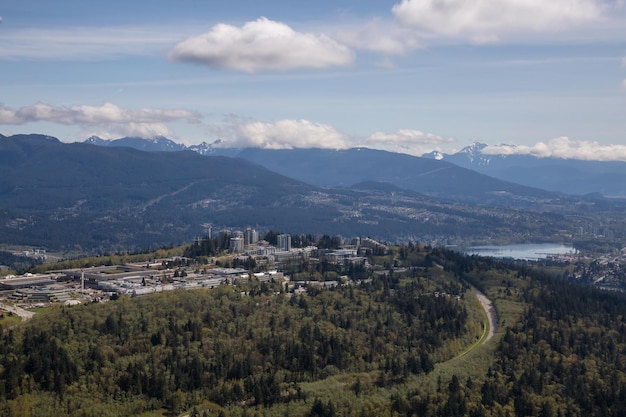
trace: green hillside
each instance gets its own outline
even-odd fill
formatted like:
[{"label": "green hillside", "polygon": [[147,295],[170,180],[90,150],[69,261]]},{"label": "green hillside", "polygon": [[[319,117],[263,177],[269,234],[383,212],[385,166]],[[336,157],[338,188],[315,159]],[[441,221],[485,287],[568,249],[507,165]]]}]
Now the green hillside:
[{"label": "green hillside", "polygon": [[[178,291],[134,299],[122,298],[107,303],[61,308],[4,331],[0,340],[0,415],[9,416],[126,416],[130,415],[285,416],[414,416],[620,416],[626,411],[626,346],[625,307],[622,298],[557,281],[536,270],[487,259],[468,257],[447,251],[411,245],[400,248],[394,255],[399,269],[374,276],[369,280],[329,289],[313,289],[302,295],[285,294],[280,284],[251,281],[244,288],[222,287],[211,290]],[[500,322],[495,337],[483,344],[487,321],[473,291],[464,283],[473,283],[494,302]],[[371,262],[387,263],[392,257],[373,258]]]},{"label": "green hillside", "polygon": [[[205,232],[204,223],[212,224],[215,230],[252,226],[259,230],[281,230],[294,234],[304,233],[370,237],[389,242],[418,241],[441,244],[468,244],[501,240],[567,241],[580,230],[598,230],[608,222],[614,236],[618,238],[623,235],[623,205],[596,214],[596,206],[565,201],[532,197],[533,210],[479,206],[430,197],[386,182],[362,182],[353,188],[321,188],[278,174],[244,159],[203,156],[190,151],[172,152],[146,152],[124,147],[104,147],[81,143],[63,143],[54,138],[40,135],[16,135],[0,139],[0,244],[41,247],[62,254],[97,254],[144,250],[187,243]],[[441,170],[428,170],[430,176],[412,176],[407,181],[423,186],[434,187],[450,198],[456,188],[473,189],[443,174]],[[337,161],[338,167],[320,166],[318,172],[307,171],[312,179],[336,175],[338,179],[347,178],[345,161]],[[412,172],[404,164],[393,172]],[[386,160],[381,166],[396,166],[394,160]],[[293,168],[292,175],[303,175],[304,165],[301,170]],[[357,173],[374,165],[358,165]],[[523,197],[519,204],[522,208],[530,203]],[[490,180],[483,186],[496,187]]]}]

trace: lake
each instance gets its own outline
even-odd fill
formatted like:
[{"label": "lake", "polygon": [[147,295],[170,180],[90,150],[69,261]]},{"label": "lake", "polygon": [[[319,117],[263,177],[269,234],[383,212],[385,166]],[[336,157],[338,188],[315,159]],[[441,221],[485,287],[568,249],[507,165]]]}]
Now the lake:
[{"label": "lake", "polygon": [[576,250],[570,245],[545,243],[539,244],[518,244],[495,246],[481,246],[471,247],[464,251],[467,254],[472,255],[487,256],[497,258],[511,258],[523,260],[536,260],[545,259],[551,256],[560,255],[575,254]]}]

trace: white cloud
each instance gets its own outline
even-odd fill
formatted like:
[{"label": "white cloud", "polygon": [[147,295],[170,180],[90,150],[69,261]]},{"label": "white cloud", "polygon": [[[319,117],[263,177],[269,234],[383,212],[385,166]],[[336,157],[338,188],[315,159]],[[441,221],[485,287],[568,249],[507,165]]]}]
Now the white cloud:
[{"label": "white cloud", "polygon": [[284,119],[272,123],[256,121],[248,121],[237,123],[231,128],[231,134],[227,136],[225,146],[234,147],[257,147],[267,149],[319,148],[344,149],[351,146],[350,138],[333,127],[325,124],[312,122],[307,120],[294,120]]},{"label": "white cloud", "polygon": [[192,123],[198,123],[200,118],[196,113],[183,109],[150,109],[146,108],[134,110],[123,109],[111,103],[106,103],[100,106],[53,106],[43,103],[38,103],[31,106],[27,106],[14,110],[0,104],[0,124],[11,125],[19,125],[37,122],[49,122],[67,125],[75,125],[80,126],[84,129],[97,129],[107,132],[131,136],[152,137],[160,135],[164,136],[171,135],[171,131],[165,123],[182,120]]},{"label": "white cloud", "polygon": [[1,103],[0,104],[0,125],[3,124],[21,124],[22,122],[18,116],[17,116],[15,111],[6,107]]},{"label": "white cloud", "polygon": [[163,123],[133,123],[117,124],[111,124],[109,123],[100,125],[95,129],[90,130],[89,127],[83,129],[80,136],[83,137],[97,136],[106,139],[113,139],[121,137],[130,137],[153,138],[159,136],[167,137],[171,139],[175,136],[173,131],[168,126]]},{"label": "white cloud", "polygon": [[0,59],[9,60],[29,59],[46,60],[102,60],[111,59],[123,56],[148,55],[156,55],[164,53],[169,46],[181,39],[181,30],[177,28],[170,28],[162,26],[136,26],[130,27],[121,26],[117,27],[73,27],[6,30],[0,32]]},{"label": "white cloud", "polygon": [[347,47],[338,43],[325,35],[296,32],[284,23],[273,21],[262,17],[255,21],[247,22],[241,28],[225,24],[217,24],[208,32],[201,35],[189,38],[177,44],[170,52],[170,60],[203,64],[216,68],[227,68],[252,73],[264,70],[287,70],[299,68],[323,68],[350,65],[354,60],[354,53]]},{"label": "white cloud", "polygon": [[244,120],[236,117],[232,117],[226,120],[227,127],[214,128],[213,133],[225,141],[220,146],[227,147],[256,147],[268,149],[316,148],[335,149],[347,149],[357,147],[365,147],[409,154],[417,156],[435,150],[442,150],[441,147],[455,143],[455,139],[415,130],[403,129],[393,133],[377,132],[367,137],[360,137],[348,135],[327,124],[317,123],[307,120],[296,120],[286,119],[273,122],[267,122]]},{"label": "white cloud", "polygon": [[482,153],[491,154],[516,155],[530,155],[541,158],[551,157],[552,158],[607,161],[626,161],[626,145],[602,145],[594,141],[580,141],[572,140],[566,137],[554,138],[546,142],[539,142],[531,146],[515,145],[503,145],[489,146],[483,149]]},{"label": "white cloud", "polygon": [[422,47],[415,35],[410,29],[377,19],[362,25],[349,26],[337,30],[335,37],[345,44],[358,49],[381,53],[387,55],[402,55]]},{"label": "white cloud", "polygon": [[371,135],[365,140],[364,145],[369,147],[419,156],[434,150],[443,151],[442,146],[448,146],[452,143],[456,142],[456,139],[442,136],[417,130],[401,129],[394,133],[378,132]]},{"label": "white cloud", "polygon": [[570,28],[578,25],[601,20],[612,6],[608,2],[600,0],[468,0],[404,0],[393,6],[392,11],[397,20],[406,25],[433,35],[448,37],[464,36],[477,43],[488,43],[496,41],[509,34],[519,32],[552,32]]}]

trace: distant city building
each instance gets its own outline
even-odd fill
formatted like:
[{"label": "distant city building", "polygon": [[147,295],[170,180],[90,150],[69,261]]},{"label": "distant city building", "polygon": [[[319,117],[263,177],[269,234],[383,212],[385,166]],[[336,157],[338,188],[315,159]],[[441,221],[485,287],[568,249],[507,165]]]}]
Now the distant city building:
[{"label": "distant city building", "polygon": [[370,253],[377,252],[385,254],[388,253],[389,250],[387,246],[379,242],[367,237],[361,239],[360,246],[360,251],[363,253]]},{"label": "distant city building", "polygon": [[250,255],[264,256],[273,255],[277,250],[277,248],[273,246],[265,245],[257,245],[247,249],[247,254]]},{"label": "distant city building", "polygon": [[258,232],[250,227],[247,227],[244,233],[244,244],[247,248],[247,246],[255,243],[259,240],[258,233]]},{"label": "distant city building", "polygon": [[34,274],[28,274],[4,279],[0,282],[0,289],[5,290],[14,290],[22,288],[48,286],[55,282],[56,282],[56,275],[40,274],[32,275]]},{"label": "distant city building", "polygon": [[65,302],[71,299],[70,290],[66,288],[58,287],[54,287],[27,288],[22,288],[18,289],[7,298],[13,302]]},{"label": "distant city building", "polygon": [[323,255],[323,258],[327,260],[331,263],[342,263],[347,264],[349,260],[357,255],[357,249],[339,249],[328,252]]},{"label": "distant city building", "polygon": [[283,251],[290,251],[291,249],[291,236],[288,234],[282,234],[277,236],[277,248]]},{"label": "distant city building", "polygon": [[243,237],[232,237],[231,239],[230,237],[230,242],[229,251],[232,253],[238,253],[243,251],[244,247],[244,241]]}]

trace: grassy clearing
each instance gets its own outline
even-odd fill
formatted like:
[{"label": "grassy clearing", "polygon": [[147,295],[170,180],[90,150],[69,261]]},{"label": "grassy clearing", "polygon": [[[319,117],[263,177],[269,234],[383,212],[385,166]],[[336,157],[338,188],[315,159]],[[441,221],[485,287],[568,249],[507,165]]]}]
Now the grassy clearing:
[{"label": "grassy clearing", "polygon": [[51,306],[42,307],[38,307],[30,309],[27,309],[30,311],[37,314],[46,314],[60,309],[60,305],[49,305]]},{"label": "grassy clearing", "polygon": [[480,304],[472,290],[467,290],[462,299],[468,315],[466,329],[466,333],[463,337],[449,341],[446,345],[441,348],[437,354],[432,357],[437,362],[443,362],[453,358],[469,349],[473,349],[482,338],[486,337],[485,330],[485,323],[488,327],[488,319]]},{"label": "grassy clearing", "polygon": [[4,314],[0,319],[0,329],[4,330],[9,328],[21,322],[22,320],[19,316],[15,315],[10,315],[6,312],[4,312]]}]

